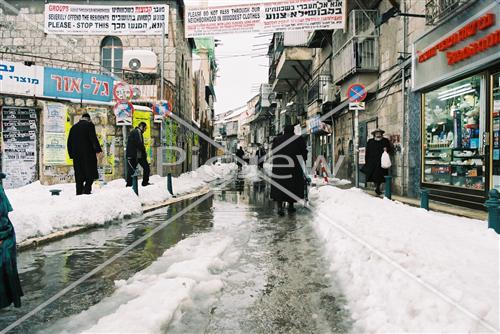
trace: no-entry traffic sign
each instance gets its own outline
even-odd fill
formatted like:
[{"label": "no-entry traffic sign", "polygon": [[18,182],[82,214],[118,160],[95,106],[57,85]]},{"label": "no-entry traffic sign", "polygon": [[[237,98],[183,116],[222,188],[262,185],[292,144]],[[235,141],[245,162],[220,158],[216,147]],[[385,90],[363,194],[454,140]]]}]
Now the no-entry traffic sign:
[{"label": "no-entry traffic sign", "polygon": [[347,93],[347,98],[352,102],[361,102],[365,99],[367,95],[367,91],[364,85],[360,84],[353,84],[348,88]]}]

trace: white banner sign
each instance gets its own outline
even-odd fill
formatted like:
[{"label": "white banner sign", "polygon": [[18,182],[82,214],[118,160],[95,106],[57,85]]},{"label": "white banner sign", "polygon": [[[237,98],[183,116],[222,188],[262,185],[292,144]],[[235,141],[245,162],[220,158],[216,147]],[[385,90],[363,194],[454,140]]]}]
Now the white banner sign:
[{"label": "white banner sign", "polygon": [[169,9],[168,5],[140,5],[118,6],[63,4],[50,3],[45,5],[45,24],[44,29],[45,33],[53,34],[116,35],[143,35],[162,34],[165,24],[165,31],[168,32],[168,21]]},{"label": "white banner sign", "polygon": [[0,60],[0,94],[26,95],[29,96],[43,96],[43,88],[44,68],[41,66],[27,66],[22,63],[4,61]]},{"label": "white banner sign", "polygon": [[189,38],[227,34],[251,32],[309,31],[317,30],[344,29],[346,6],[347,0],[282,0],[275,2],[228,6],[200,7],[187,7],[185,14],[185,37]]}]

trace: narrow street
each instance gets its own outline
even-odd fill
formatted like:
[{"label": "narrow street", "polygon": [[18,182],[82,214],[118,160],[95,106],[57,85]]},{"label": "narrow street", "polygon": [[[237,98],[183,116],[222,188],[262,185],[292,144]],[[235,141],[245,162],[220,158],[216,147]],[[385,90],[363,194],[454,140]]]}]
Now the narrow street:
[{"label": "narrow street", "polygon": [[[279,218],[274,211],[268,194],[269,188],[263,183],[235,179],[229,184],[215,189],[214,195],[115,262],[16,328],[12,332],[72,333],[87,330],[103,315],[113,313],[106,305],[98,306],[107,298],[113,301],[115,309],[127,300],[118,301],[112,296],[116,289],[115,281],[126,280],[155,262],[167,250],[186,238],[202,238],[220,230],[230,233],[233,241],[224,253],[239,259],[218,272],[224,287],[215,293],[195,295],[179,304],[174,317],[160,326],[165,333],[215,333],[238,332],[267,333],[271,332],[310,333],[346,332],[349,328],[349,315],[345,310],[341,292],[332,284],[333,280],[327,272],[328,266],[322,258],[320,245],[308,221],[309,210],[301,209],[295,214]],[[8,308],[0,311],[0,329],[5,327],[130,244],[186,206],[189,200],[146,215],[143,219],[133,219],[122,224],[114,224],[72,237],[20,254],[18,259],[21,279],[26,297],[21,309]],[[167,292],[163,298],[170,298]]]}]

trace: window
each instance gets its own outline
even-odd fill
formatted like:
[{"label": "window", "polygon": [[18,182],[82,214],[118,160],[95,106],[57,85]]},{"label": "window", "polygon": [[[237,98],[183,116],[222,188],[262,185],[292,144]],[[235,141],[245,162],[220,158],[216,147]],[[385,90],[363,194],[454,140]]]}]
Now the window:
[{"label": "window", "polygon": [[424,94],[424,135],[423,139],[424,165],[423,182],[480,190],[485,189],[485,133],[486,119],[485,106],[480,102],[484,100],[484,87],[482,76],[474,76]]},{"label": "window", "polygon": [[122,44],[121,40],[117,37],[113,36],[107,36],[102,40],[101,45],[101,66],[107,70],[115,74],[120,74],[122,70],[123,60],[123,51]]}]

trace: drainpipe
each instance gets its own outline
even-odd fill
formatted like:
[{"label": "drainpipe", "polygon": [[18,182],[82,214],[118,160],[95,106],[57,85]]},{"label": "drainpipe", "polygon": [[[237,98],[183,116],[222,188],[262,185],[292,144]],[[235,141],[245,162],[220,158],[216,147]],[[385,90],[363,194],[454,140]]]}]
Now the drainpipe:
[{"label": "drainpipe", "polygon": [[[403,64],[401,71],[402,72],[401,91],[401,95],[402,101],[401,105],[403,118],[402,148],[401,152],[402,154],[402,194],[404,197],[407,193],[406,181],[407,182],[405,166],[406,166],[405,160],[408,155],[407,142],[407,118],[406,97],[405,66],[403,60],[402,64]],[[406,16],[402,16],[403,22],[402,30],[403,34],[403,59],[407,58],[406,57],[407,45],[407,31],[408,19]],[[407,13],[406,0],[402,0],[402,12]]]}]

